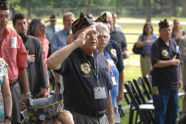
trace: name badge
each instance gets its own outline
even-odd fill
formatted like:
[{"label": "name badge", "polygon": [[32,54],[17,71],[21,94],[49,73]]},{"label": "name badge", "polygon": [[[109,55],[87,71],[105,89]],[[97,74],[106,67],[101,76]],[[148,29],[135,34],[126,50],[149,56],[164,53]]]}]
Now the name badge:
[{"label": "name badge", "polygon": [[106,94],[105,87],[95,87],[94,90],[94,95],[95,99],[106,99],[107,98]]},{"label": "name badge", "polygon": [[11,37],[11,48],[17,48],[17,37]]},{"label": "name badge", "polygon": [[113,85],[117,85],[116,80],[114,76],[111,77],[111,78]]}]

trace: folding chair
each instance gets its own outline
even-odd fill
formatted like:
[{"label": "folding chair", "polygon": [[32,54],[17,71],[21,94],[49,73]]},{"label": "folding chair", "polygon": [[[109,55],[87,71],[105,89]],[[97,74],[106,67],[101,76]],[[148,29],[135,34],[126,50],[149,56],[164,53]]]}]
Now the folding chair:
[{"label": "folding chair", "polygon": [[148,76],[144,76],[143,78],[145,82],[146,86],[147,85],[149,93],[151,94],[152,82],[152,77],[150,76],[146,77]]},{"label": "folding chair", "polygon": [[[143,79],[140,77],[136,80],[138,84],[142,86],[143,92],[144,97],[148,99],[149,100],[147,101],[152,101],[152,97],[150,92],[147,88],[146,86],[147,86]],[[153,102],[151,102],[151,103],[152,103]]]},{"label": "folding chair", "polygon": [[[142,104],[142,102],[139,97],[135,89],[134,90],[134,86],[133,86],[131,81],[127,81],[129,82],[125,83],[125,87],[130,97],[131,101],[130,115],[129,118],[129,124],[134,124],[132,123],[133,121],[134,111],[136,111],[137,112],[135,120],[135,124],[138,123],[142,123],[143,121],[143,124],[149,124],[153,122],[153,119],[149,117],[149,112],[153,110],[154,110],[154,106],[151,104]],[[138,115],[140,118],[139,122],[138,120]]]},{"label": "folding chair", "polygon": [[[136,89],[138,93],[138,95],[141,101],[141,104],[153,104],[152,98],[151,100],[146,99],[144,93],[143,95],[144,91],[142,87],[143,81],[141,78],[136,79],[138,80],[133,79],[133,82]],[[148,111],[147,112],[148,115],[147,115],[149,119],[149,120],[153,120],[153,117],[152,112]]]}]

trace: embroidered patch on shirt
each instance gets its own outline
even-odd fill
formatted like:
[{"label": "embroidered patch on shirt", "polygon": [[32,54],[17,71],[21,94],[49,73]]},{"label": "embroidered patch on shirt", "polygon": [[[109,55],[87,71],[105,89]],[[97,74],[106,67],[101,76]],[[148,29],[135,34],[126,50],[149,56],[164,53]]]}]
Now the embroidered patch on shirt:
[{"label": "embroidered patch on shirt", "polygon": [[85,75],[89,75],[91,70],[91,69],[88,63],[85,63],[81,64],[81,69]]},{"label": "embroidered patch on shirt", "polygon": [[168,52],[166,49],[163,49],[161,52],[161,53],[164,58],[168,58],[169,53]]},{"label": "embroidered patch on shirt", "polygon": [[116,50],[117,49],[111,49],[111,54],[114,55],[112,56],[116,58],[117,57]]}]

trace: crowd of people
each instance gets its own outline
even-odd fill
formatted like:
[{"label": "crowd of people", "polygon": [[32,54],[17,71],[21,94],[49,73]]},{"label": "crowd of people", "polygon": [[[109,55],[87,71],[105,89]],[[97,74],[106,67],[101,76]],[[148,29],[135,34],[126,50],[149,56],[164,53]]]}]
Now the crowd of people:
[{"label": "crowd of people", "polygon": [[[21,122],[20,112],[25,109],[23,100],[30,97],[34,99],[50,97],[51,92],[50,87],[53,82],[55,86],[55,93],[63,93],[63,110],[59,111],[55,119],[49,123],[76,124],[120,124],[121,122],[118,110],[118,106],[123,98],[124,94],[124,65],[123,61],[129,57],[129,53],[126,39],[121,27],[116,24],[117,14],[106,11],[100,15],[97,19],[91,14],[84,15],[82,12],[77,20],[72,12],[64,12],[62,20],[64,27],[62,30],[57,24],[56,14],[52,14],[45,22],[39,18],[33,19],[29,22],[27,17],[23,13],[13,14],[12,23],[15,30],[7,27],[10,13],[8,2],[7,0],[1,0],[0,3],[0,77],[0,123],[3,122],[6,124],[17,124]],[[153,27],[151,23],[145,23],[142,32],[137,41],[137,47],[144,49],[140,55],[140,61],[142,77],[152,75],[152,88],[158,91],[156,94],[152,94],[154,107],[155,107],[154,114],[155,119],[154,124],[175,124],[178,113],[178,89],[183,86],[184,91],[186,92],[186,83],[181,83],[186,81],[185,77],[186,47],[186,37],[178,19],[173,20],[173,27],[172,29],[166,19],[159,22],[159,38],[153,32]],[[28,123],[47,123],[49,122],[41,120],[35,121],[27,119]],[[186,113],[186,97],[184,97],[183,104],[182,113]],[[52,72],[54,76],[54,81],[50,83],[50,76],[49,72]],[[50,23],[49,25],[45,26],[46,21]]]}]

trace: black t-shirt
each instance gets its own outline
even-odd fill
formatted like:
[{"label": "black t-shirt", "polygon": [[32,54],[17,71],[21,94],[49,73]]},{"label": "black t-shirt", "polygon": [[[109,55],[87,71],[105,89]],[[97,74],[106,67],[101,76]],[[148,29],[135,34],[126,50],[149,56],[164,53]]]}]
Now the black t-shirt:
[{"label": "black t-shirt", "polygon": [[109,40],[108,44],[105,49],[106,51],[110,56],[114,62],[119,72],[122,72],[124,68],[123,58],[121,49],[120,48],[115,42],[116,41],[110,40]]},{"label": "black t-shirt", "polygon": [[124,33],[120,31],[114,30],[116,31],[111,32],[110,35],[110,39],[116,42],[121,49],[122,51],[123,49],[123,48],[127,47],[126,39]]},{"label": "black t-shirt", "polygon": [[[180,68],[179,66],[167,66],[169,67],[159,68],[153,68],[152,73],[151,71],[152,77],[152,84],[155,86],[161,87],[170,90],[177,90],[179,86],[179,84],[178,86],[180,76],[179,78],[180,72],[179,74]],[[170,42],[169,46],[167,46],[161,38],[158,38],[153,44],[151,50],[151,59],[152,65],[156,64],[160,60],[171,60],[176,54],[177,56],[177,58],[180,59],[180,55],[178,55],[178,50],[177,52],[176,47],[177,45],[175,41],[171,39]]]},{"label": "black t-shirt", "polygon": [[112,88],[112,84],[110,79],[109,72],[108,64],[105,57],[101,53],[96,50],[95,49],[94,56],[94,57],[89,56],[84,53],[79,47],[78,49],[74,50],[62,64],[62,68],[58,72],[63,75],[64,89],[64,107],[68,109],[82,114],[90,112],[94,113],[94,112],[106,110],[107,102],[108,99],[103,99],[95,100],[94,95],[94,88],[99,86],[98,85],[96,75],[98,73],[98,77],[99,83],[101,87],[105,87],[107,97],[108,97],[108,93],[111,88]]}]

